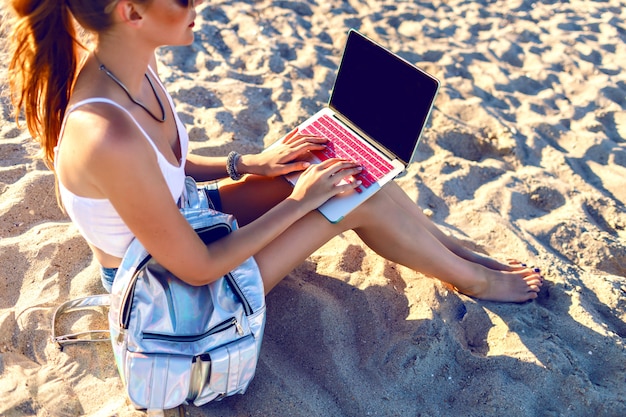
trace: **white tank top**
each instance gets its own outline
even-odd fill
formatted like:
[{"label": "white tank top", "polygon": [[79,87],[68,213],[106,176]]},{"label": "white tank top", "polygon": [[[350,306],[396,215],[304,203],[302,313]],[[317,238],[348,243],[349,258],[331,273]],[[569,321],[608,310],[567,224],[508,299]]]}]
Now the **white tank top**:
[{"label": "white tank top", "polygon": [[[107,254],[120,258],[124,255],[134,236],[108,199],[97,199],[78,196],[66,188],[59,179],[59,186],[60,198],[67,213],[83,237],[91,244]],[[77,103],[67,110],[63,123],[60,137],[62,137],[64,128],[68,115],[82,105],[97,102],[110,104],[125,112],[136,124],[156,153],[159,167],[168,186],[174,201],[178,201],[183,191],[185,178],[185,162],[188,149],[188,135],[186,130],[175,111],[173,111],[179,138],[181,153],[180,166],[174,166],[162,155],[145,131],[125,108],[111,100],[104,98],[91,98]],[[171,108],[174,108],[171,97],[166,92]],[[59,142],[54,153],[58,153]],[[55,154],[55,167],[58,159]]]}]

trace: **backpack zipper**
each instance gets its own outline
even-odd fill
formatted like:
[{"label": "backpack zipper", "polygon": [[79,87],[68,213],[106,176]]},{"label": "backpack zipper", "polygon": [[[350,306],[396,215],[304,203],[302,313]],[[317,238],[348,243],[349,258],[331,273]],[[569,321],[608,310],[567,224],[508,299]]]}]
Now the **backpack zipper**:
[{"label": "backpack zipper", "polygon": [[207,337],[227,330],[235,326],[236,331],[239,336],[244,336],[244,332],[243,328],[236,318],[233,317],[218,324],[203,333],[195,335],[175,335],[150,332],[142,332],[142,340],[161,340],[173,342],[180,342],[184,343],[195,342]]},{"label": "backpack zipper", "polygon": [[[127,286],[121,300],[119,314],[119,326],[123,329],[128,329],[132,307],[132,302],[137,278],[142,269],[143,269],[152,257],[149,253],[137,266],[129,284]],[[227,280],[232,290],[239,298],[244,308],[244,312],[248,316],[254,313],[249,303],[231,273],[229,272],[224,276]],[[227,235],[232,230],[229,225],[222,223],[197,229],[196,232],[202,239],[202,234],[209,230],[220,228],[225,228],[229,231],[224,235]]]},{"label": "backpack zipper", "polygon": [[232,274],[229,271],[224,277],[229,283],[231,288],[236,295],[240,300],[244,308],[244,311],[247,317],[253,314],[253,311],[247,299],[244,295]]}]

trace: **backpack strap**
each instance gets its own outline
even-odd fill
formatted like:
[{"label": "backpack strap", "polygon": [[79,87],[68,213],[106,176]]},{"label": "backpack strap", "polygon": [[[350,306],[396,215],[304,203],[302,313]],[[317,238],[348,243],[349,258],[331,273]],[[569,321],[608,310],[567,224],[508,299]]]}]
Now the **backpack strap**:
[{"label": "backpack strap", "polygon": [[[57,317],[70,311],[94,307],[106,307],[110,306],[110,294],[102,294],[78,298],[67,301],[57,307],[53,315],[51,328],[52,334],[50,340],[57,345],[61,351],[66,344],[110,341],[109,330],[94,330],[56,336],[56,326]],[[98,337],[91,337],[96,334]]]},{"label": "backpack strap", "polygon": [[178,203],[180,209],[209,209],[210,207],[208,198],[205,192],[200,190],[197,185],[197,184],[193,178],[187,175],[185,179],[185,184],[182,195]]}]

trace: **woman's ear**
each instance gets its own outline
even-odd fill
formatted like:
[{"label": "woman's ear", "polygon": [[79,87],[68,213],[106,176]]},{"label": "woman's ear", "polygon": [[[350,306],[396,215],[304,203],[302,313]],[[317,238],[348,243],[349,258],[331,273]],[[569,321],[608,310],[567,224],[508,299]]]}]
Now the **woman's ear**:
[{"label": "woman's ear", "polygon": [[115,5],[114,13],[120,21],[134,25],[140,24],[142,21],[142,14],[137,4],[131,1],[127,0],[121,0]]}]

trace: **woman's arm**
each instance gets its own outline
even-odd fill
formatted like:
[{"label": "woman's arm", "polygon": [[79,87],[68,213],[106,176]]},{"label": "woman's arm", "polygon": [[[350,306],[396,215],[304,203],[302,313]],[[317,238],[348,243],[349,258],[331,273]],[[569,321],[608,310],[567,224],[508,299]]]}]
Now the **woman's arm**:
[{"label": "woman's arm", "polygon": [[202,285],[217,279],[249,257],[258,252],[300,218],[335,194],[354,188],[358,184],[336,184],[344,175],[332,176],[341,171],[347,175],[354,175],[359,171],[354,163],[340,160],[329,160],[306,169],[290,196],[258,219],[208,246],[203,243],[180,212],[161,173],[154,151],[132,121],[116,109],[103,107],[103,114],[73,117],[70,132],[76,132],[77,139],[82,131],[98,132],[98,137],[90,136],[86,147],[80,147],[80,154],[73,154],[74,158],[81,161],[80,174],[98,189],[102,196],[108,198],[126,224],[147,250],[156,260],[183,280],[193,285]]},{"label": "woman's arm", "polygon": [[211,157],[189,154],[186,160],[185,171],[186,175],[193,177],[198,182],[215,180],[227,177],[228,175],[226,169],[226,157]]},{"label": "woman's arm", "polygon": [[112,187],[106,192],[112,194],[111,201],[129,227],[156,260],[183,280],[193,285],[203,285],[217,279],[258,252],[303,216],[320,205],[333,195],[357,186],[352,184],[337,186],[333,175],[341,170],[350,175],[356,174],[358,169],[352,162],[335,160],[312,166],[304,172],[292,194],[261,217],[209,246],[205,246],[181,214],[172,200],[166,185],[159,177],[160,173],[155,162],[137,165],[137,170],[140,174],[128,172],[125,176],[120,172],[114,176],[126,177],[130,174],[132,179],[121,186]]},{"label": "woman's arm", "polygon": [[[274,177],[287,174],[296,171],[301,171],[307,168],[309,164],[301,159],[309,152],[324,149],[327,139],[299,134],[296,129],[287,135],[277,144],[258,154],[241,155],[237,161],[236,169],[239,174],[254,174],[263,176]],[[191,154],[187,156],[186,167],[186,174],[191,176],[197,181],[208,181],[227,177],[226,164],[226,157],[210,157]]]}]

